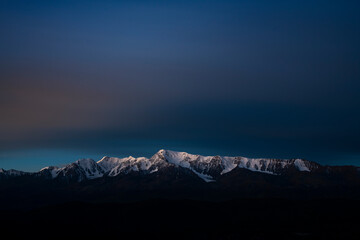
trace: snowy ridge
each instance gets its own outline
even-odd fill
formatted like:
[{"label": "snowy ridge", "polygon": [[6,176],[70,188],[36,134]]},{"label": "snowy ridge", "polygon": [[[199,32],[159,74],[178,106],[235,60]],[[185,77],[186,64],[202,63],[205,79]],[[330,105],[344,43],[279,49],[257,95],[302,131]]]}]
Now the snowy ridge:
[{"label": "snowy ridge", "polygon": [[[253,171],[261,172],[271,174],[275,174],[275,175],[279,174],[285,169],[293,167],[299,171],[305,171],[310,172],[311,164],[310,162],[300,159],[283,160],[275,159],[261,159],[263,158],[256,159],[252,159],[241,157],[240,158],[237,162],[238,162],[238,167],[241,168],[245,168],[250,170]],[[313,164],[313,168],[317,168],[317,166]]]},{"label": "snowy ridge", "polygon": [[25,172],[12,169],[8,170],[0,169],[0,174],[4,174],[4,175],[13,177],[27,175],[30,174]]},{"label": "snowy ridge", "polygon": [[121,173],[127,173],[133,171],[148,171],[151,166],[150,160],[144,157],[135,158],[131,156],[130,156],[126,158],[104,157],[99,161],[96,163],[102,168],[103,172],[108,174],[108,176],[116,176],[120,174]]},{"label": "snowy ridge", "polygon": [[101,177],[104,175],[104,171],[102,169],[94,160],[90,159],[80,159],[73,163],[67,165],[61,168],[52,166],[41,169],[36,175],[42,176],[46,176],[49,178],[67,178],[79,181],[79,182],[88,179],[93,179]]},{"label": "snowy ridge", "polygon": [[299,171],[311,172],[310,168],[314,169],[318,167],[318,165],[305,160],[299,159],[282,160],[280,159],[265,159],[261,158],[257,159],[253,158],[221,156],[204,156],[191,154],[184,152],[178,152],[167,150],[160,150],[157,154],[163,155],[168,162],[176,165],[190,169],[200,177],[207,182],[213,181],[217,176],[228,173],[237,167],[240,168],[244,168],[252,171],[275,175],[279,175],[286,169],[293,168]]},{"label": "snowy ridge", "polygon": [[[211,182],[216,181],[217,177],[230,172],[237,168],[242,168],[266,174],[280,175],[288,169],[292,169],[296,171],[305,172],[310,172],[320,166],[315,163],[300,159],[292,159],[288,160],[238,157],[218,156],[205,156],[167,150],[162,149],[150,158],[140,157],[136,158],[131,156],[124,158],[109,157],[105,156],[100,161],[96,162],[91,159],[80,159],[73,163],[60,167],[56,167],[52,166],[43,168],[38,172],[33,174],[40,177],[45,177],[49,179],[65,179],[68,181],[76,181],[80,182],[89,179],[93,179],[100,178],[105,176],[110,177],[114,177],[120,174],[127,174],[131,172],[141,172],[144,174],[152,174],[170,166],[178,168],[185,168],[190,170],[206,182]],[[13,176],[22,176],[23,172],[12,170],[6,171],[0,168],[0,175]]]},{"label": "snowy ridge", "polygon": [[91,179],[101,177],[105,174],[104,173],[102,169],[94,160],[90,159],[82,159],[75,162],[75,164],[81,169],[82,169],[87,179]]}]

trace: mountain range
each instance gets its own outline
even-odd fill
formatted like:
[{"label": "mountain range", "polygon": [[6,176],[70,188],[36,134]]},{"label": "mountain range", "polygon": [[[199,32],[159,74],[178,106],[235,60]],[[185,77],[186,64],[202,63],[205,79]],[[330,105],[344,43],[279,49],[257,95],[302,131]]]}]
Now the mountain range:
[{"label": "mountain range", "polygon": [[33,173],[0,169],[0,229],[3,234],[20,235],[22,239],[32,235],[49,236],[63,234],[68,238],[70,231],[81,238],[99,236],[133,239],[139,238],[176,239],[359,239],[358,231],[360,208],[360,168],[355,166],[326,166],[302,159],[275,159],[217,156],[204,156],[167,150],[160,150],[151,157],[128,157],[124,158],[104,157],[97,162],[91,159],[81,159],[62,167],[50,166]]},{"label": "mountain range", "polygon": [[244,198],[330,198],[360,198],[360,168],[355,166],[326,166],[302,159],[275,159],[217,156],[204,156],[161,149],[150,158],[138,157],[117,158],[113,157],[104,157],[97,162],[91,159],[81,159],[62,167],[50,166],[33,173],[14,170],[8,170],[0,169],[0,193],[0,206],[14,206],[37,205],[75,201],[101,202],[105,201],[118,202],[158,198],[214,200],[224,200]]},{"label": "mountain range", "polygon": [[106,156],[97,162],[92,159],[80,159],[73,163],[61,167],[51,166],[43,168],[39,172],[31,173],[25,172],[12,169],[8,170],[0,169],[0,175],[3,178],[26,176],[42,177],[48,179],[63,179],[69,181],[75,181],[79,182],[104,177],[114,177],[134,172],[138,172],[144,174],[152,174],[160,170],[173,167],[180,169],[186,169],[192,172],[205,182],[214,182],[219,176],[227,174],[237,168],[246,169],[255,172],[274,175],[280,175],[292,170],[302,172],[310,172],[318,170],[322,166],[316,163],[301,159],[291,159],[287,160],[279,159],[250,158],[242,157],[212,156],[204,156],[191,154],[184,152],[179,152],[161,149],[150,158],[142,157],[135,158],[131,156],[124,158],[108,157]]}]

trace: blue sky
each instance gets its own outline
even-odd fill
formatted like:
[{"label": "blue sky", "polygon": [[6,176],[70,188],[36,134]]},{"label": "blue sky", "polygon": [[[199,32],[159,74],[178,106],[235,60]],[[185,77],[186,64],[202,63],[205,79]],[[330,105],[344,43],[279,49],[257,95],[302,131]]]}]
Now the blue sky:
[{"label": "blue sky", "polygon": [[161,148],[165,148],[203,154],[239,155],[253,157],[300,157],[326,164],[359,164],[360,134],[360,94],[360,28],[359,3],[355,1],[114,1],[15,1],[0,2],[0,112],[0,167],[34,170],[50,164],[68,163],[82,157],[99,158],[104,155],[127,156],[150,156]]}]

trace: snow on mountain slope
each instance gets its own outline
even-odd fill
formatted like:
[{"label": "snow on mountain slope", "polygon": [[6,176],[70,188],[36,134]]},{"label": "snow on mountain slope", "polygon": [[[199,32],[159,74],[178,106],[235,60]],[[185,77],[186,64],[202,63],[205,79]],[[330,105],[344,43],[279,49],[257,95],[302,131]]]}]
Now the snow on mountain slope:
[{"label": "snow on mountain slope", "polygon": [[90,159],[82,159],[75,162],[84,173],[86,177],[86,178],[91,179],[101,177],[104,175],[104,171],[103,170],[94,160]]},{"label": "snow on mountain slope", "polygon": [[282,160],[278,159],[256,159],[241,157],[213,156],[204,156],[191,154],[184,152],[178,152],[162,149],[156,154],[163,157],[164,160],[171,164],[190,169],[205,181],[210,182],[220,175],[225,174],[231,171],[236,167],[243,168],[253,171],[269,174],[277,175],[282,173],[285,169],[294,168],[299,171],[310,171],[310,168],[316,168],[317,165],[301,159]]},{"label": "snow on mountain slope", "polygon": [[79,182],[88,179],[92,179],[101,177],[105,174],[103,170],[94,160],[90,159],[80,159],[73,163],[67,165],[61,168],[52,166],[50,167],[46,167],[40,170],[39,175],[42,176],[46,176],[49,178],[58,178],[56,177],[73,179],[79,181]]},{"label": "snow on mountain slope", "polygon": [[294,164],[298,169],[300,171],[305,171],[310,172],[309,166],[306,166],[310,164],[306,164],[306,162],[300,159],[296,159],[294,162]]},{"label": "snow on mountain slope", "polygon": [[235,161],[236,157],[222,157],[222,161],[223,169],[220,174],[224,174],[229,172],[233,170],[234,168],[238,167],[238,164],[234,162],[237,162]]},{"label": "snow on mountain slope", "polygon": [[[293,159],[287,160],[237,157],[219,156],[204,156],[191,154],[184,152],[179,152],[161,149],[150,158],[141,157],[135,158],[131,156],[125,158],[107,157],[103,157],[100,161],[96,162],[91,159],[80,159],[73,163],[60,167],[47,167],[42,169],[34,175],[38,176],[42,176],[50,179],[61,178],[69,180],[82,181],[88,179],[93,179],[105,176],[114,177],[120,174],[127,174],[132,171],[141,172],[145,174],[150,174],[156,172],[161,169],[165,169],[170,166],[189,169],[202,179],[207,182],[215,181],[218,177],[231,171],[236,168],[244,168],[249,170],[268,174],[279,175],[288,169],[292,169],[297,171],[310,172],[320,165],[301,159]],[[13,170],[6,171],[0,168],[0,174],[4,175],[15,176],[23,174],[19,171]]]},{"label": "snow on mountain slope", "polygon": [[122,158],[110,157],[104,156],[101,160],[96,163],[106,172],[108,172],[112,169],[120,164],[121,164],[122,161],[126,161],[131,157],[127,158]]},{"label": "snow on mountain slope", "polygon": [[42,176],[47,176],[49,178],[55,178],[57,177],[59,172],[62,168],[54,167],[55,166],[50,166],[48,167],[42,168],[37,174],[37,175]]},{"label": "snow on mountain slope", "polygon": [[12,169],[8,170],[3,170],[5,169],[0,168],[0,174],[1,174],[8,177],[14,177],[26,175],[31,174],[26,172],[25,172]]},{"label": "snow on mountain slope", "polygon": [[184,152],[178,152],[167,150],[161,150],[157,153],[163,155],[165,160],[170,163],[183,167],[191,169],[195,173],[206,181],[210,181],[222,174],[225,174],[231,171],[236,167],[243,168],[253,171],[269,174],[280,175],[287,169],[292,169],[309,172],[313,169],[317,169],[319,165],[302,159],[291,159],[287,160],[277,159],[272,159],[236,157],[218,156],[204,156],[191,154]]},{"label": "snow on mountain slope", "polygon": [[209,175],[209,171],[207,171],[213,167],[217,168],[217,163],[213,162],[214,157],[212,156],[207,156],[195,155],[184,152],[178,152],[167,150],[163,150],[162,148],[157,154],[164,157],[164,160],[171,164],[182,167],[191,169],[192,171],[205,181],[208,182],[214,181],[213,176]]},{"label": "snow on mountain slope", "polygon": [[[272,159],[255,159],[240,157],[237,161],[238,167],[243,168],[250,169],[248,170],[254,171],[272,174],[282,174],[280,173],[284,171],[284,169],[293,168],[297,169],[299,171],[310,171],[310,170],[307,166],[307,165],[310,167],[311,163],[307,164],[306,164],[307,161],[300,159],[295,159],[297,160],[292,159],[288,160]],[[316,165],[313,165],[313,168],[316,168]]]},{"label": "snow on mountain slope", "polygon": [[131,171],[146,171],[150,169],[151,163],[147,158],[143,157],[135,158],[131,156],[130,156],[126,158],[124,158],[104,157],[99,161],[97,163],[103,170],[106,174],[107,172],[109,176],[116,176],[120,174],[121,173],[127,173]]}]

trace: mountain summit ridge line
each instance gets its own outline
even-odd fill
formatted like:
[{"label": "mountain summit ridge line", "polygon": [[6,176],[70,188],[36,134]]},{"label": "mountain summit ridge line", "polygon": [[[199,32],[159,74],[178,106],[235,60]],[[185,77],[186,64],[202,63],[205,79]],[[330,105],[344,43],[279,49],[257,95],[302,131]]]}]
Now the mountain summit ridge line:
[{"label": "mountain summit ridge line", "polygon": [[104,177],[105,176],[114,177],[120,174],[126,174],[132,172],[140,172],[144,174],[151,174],[161,169],[168,167],[186,168],[190,170],[206,182],[213,182],[219,176],[230,172],[236,168],[242,168],[261,173],[276,175],[280,175],[287,169],[292,169],[302,172],[310,172],[320,167],[320,164],[302,159],[282,159],[260,158],[255,158],[220,156],[205,156],[161,149],[150,158],[142,157],[135,158],[131,156],[123,158],[111,157],[105,156],[97,162],[92,159],[80,159],[63,167],[50,166],[42,168],[40,171],[33,173],[24,172],[15,170],[0,170],[0,174],[13,177],[16,176],[28,175],[43,176],[52,179],[64,177],[69,177],[79,182],[92,179]]}]

